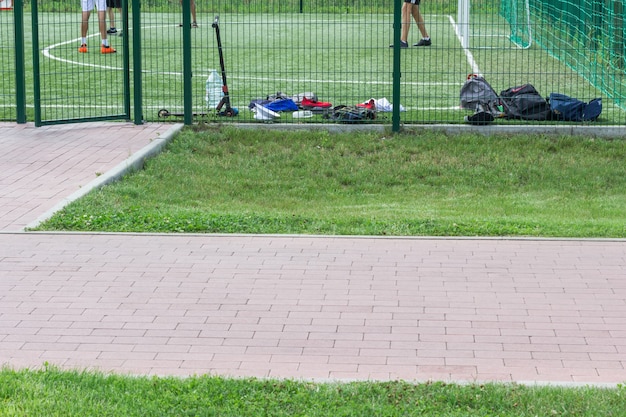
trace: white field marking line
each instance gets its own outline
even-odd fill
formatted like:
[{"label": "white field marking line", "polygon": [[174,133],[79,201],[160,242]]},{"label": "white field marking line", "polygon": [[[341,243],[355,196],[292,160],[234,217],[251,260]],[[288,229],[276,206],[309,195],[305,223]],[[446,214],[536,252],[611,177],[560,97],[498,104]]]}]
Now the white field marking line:
[{"label": "white field marking line", "polygon": [[[467,58],[469,64],[472,69],[472,73],[477,75],[482,76],[482,74],[469,48],[463,48],[465,54]],[[448,17],[458,38],[462,47],[463,43],[460,37],[460,32],[456,23],[452,15],[448,15]]]},{"label": "white field marking line", "polygon": [[[303,23],[322,24],[326,23],[341,24],[359,23],[378,24],[393,25],[393,14],[379,14],[375,15],[382,18],[378,23],[366,18],[372,15],[365,17],[354,15],[343,15],[348,16],[352,18],[340,20],[334,19],[322,19],[308,20],[304,19],[307,16],[299,13],[294,13],[294,19],[290,20],[224,20],[225,23],[230,24],[241,24],[270,23],[274,24],[279,23]],[[426,17],[431,18],[445,18],[451,16],[446,14],[442,15],[438,14],[427,14]],[[298,19],[296,18],[302,16],[303,19]]]},{"label": "white field marking line", "polygon": [[[65,45],[76,42],[80,42],[80,38],[70,40],[55,44],[47,46],[42,50],[42,54],[47,58],[61,62],[70,64],[74,65],[83,66],[102,69],[107,69],[121,71],[124,69],[121,67],[116,67],[112,66],[95,64],[80,62],[73,60],[64,59],[54,55],[50,51],[53,49]],[[172,75],[179,76],[183,73],[173,72],[164,72],[157,74],[166,75]],[[99,33],[95,33],[86,37],[89,38],[99,36]],[[148,70],[143,70],[142,73],[152,73],[152,71]],[[154,27],[148,26],[143,29],[150,29]]]},{"label": "white field marking line", "polygon": [[[369,85],[393,85],[393,81],[381,81],[331,80],[303,79],[276,78],[266,77],[244,77],[233,75],[229,75],[231,79],[274,82],[278,81],[285,82],[326,83],[362,84]],[[42,55],[50,59],[65,63],[96,68],[115,70],[123,71],[123,68],[75,61],[62,58],[53,55],[50,51],[55,48],[75,42],[79,42],[80,38],[73,39],[45,47],[42,51]],[[464,83],[452,82],[402,82],[403,85],[416,86],[460,86]],[[157,72],[150,70],[141,70],[145,74],[153,74],[179,76],[183,76],[183,72]],[[144,29],[148,29],[165,27],[174,25],[154,25],[144,27]],[[208,74],[198,73],[198,77],[208,77]],[[99,36],[97,33],[88,36],[88,38]],[[447,16],[452,19],[450,15]]]},{"label": "white field marking line", "polygon": [[[277,81],[284,82],[326,83],[362,84],[371,85],[393,85],[392,81],[369,81],[347,80],[328,80],[306,79],[281,78],[265,77],[246,77],[229,75],[229,79],[275,82]],[[49,46],[43,49],[42,54],[50,59],[66,63],[97,68],[116,70],[122,70],[124,68],[86,63],[60,58],[50,53],[52,49],[81,40],[78,38]],[[402,85],[425,86],[458,86],[463,84],[456,82],[403,82]],[[183,72],[157,72],[149,70],[143,70],[142,73],[149,74],[169,75],[176,76],[182,76]],[[195,76],[202,77],[208,77],[208,74],[199,73]],[[88,37],[98,36],[98,34],[93,34]]]},{"label": "white field marking line", "polygon": [[[325,83],[365,84],[368,85],[393,85],[392,81],[379,81],[333,80],[299,79],[263,77],[243,77],[230,75],[229,78],[234,79],[244,80],[276,82],[276,81],[287,82]],[[81,40],[79,38],[48,46],[42,50],[43,55],[50,59],[66,63],[97,68],[116,70],[124,70],[120,67],[107,66],[80,62],[57,57],[49,51],[55,48]],[[463,84],[456,82],[405,82],[404,85],[425,86],[457,86]],[[169,75],[176,76],[182,76],[183,72],[156,72],[149,70],[142,70],[142,73],[149,74]],[[196,76],[203,77],[208,77],[208,74],[200,73]],[[98,34],[93,34],[88,37],[93,37],[98,36]]]},{"label": "white field marking line", "polygon": [[[409,107],[405,106],[404,108],[407,110],[421,110],[419,111],[428,110],[463,110],[458,106],[434,107]],[[157,109],[168,108],[173,109],[170,111],[182,111],[184,107],[180,106],[173,106],[161,105],[157,106],[153,105],[146,105],[142,108],[151,109]],[[99,109],[119,109],[124,106],[118,105],[120,106],[113,105],[109,106],[103,105],[80,105],[84,108]],[[40,108],[53,108],[72,107],[76,106],[72,104],[68,104],[66,105],[41,105]],[[17,106],[14,104],[1,104],[0,108],[14,108]],[[27,104],[26,107],[29,108],[33,108],[36,107],[32,104]],[[386,112],[380,112],[383,113],[388,113]],[[247,108],[247,104],[245,107]]]},{"label": "white field marking line", "polygon": [[[403,113],[407,111],[449,111],[451,110],[456,111],[467,110],[460,108],[460,106],[434,107],[419,107],[403,106],[405,110]],[[181,112],[185,110],[180,106],[166,106],[144,106],[144,108],[149,109],[160,109],[167,108],[171,112]],[[232,103],[234,107],[245,108],[249,108],[245,104],[241,106],[237,105],[237,103]],[[379,114],[391,114],[391,111],[388,112],[378,111]]]},{"label": "white field marking line", "polygon": [[[77,38],[45,47],[42,51],[42,54],[47,58],[61,62],[82,66],[104,69],[118,70],[122,70],[122,68],[103,65],[92,64],[88,63],[84,63],[60,58],[51,54],[49,50],[65,45],[76,42],[80,42],[81,38]],[[93,34],[86,37],[89,38],[99,36],[99,34]]]},{"label": "white field marking line", "polygon": [[[272,81],[293,82],[318,83],[334,83],[355,84],[378,85],[393,85],[393,81],[369,81],[347,80],[329,80],[307,79],[274,78],[270,77],[247,77],[229,76],[229,78],[242,79],[246,79],[256,81],[267,81],[274,82]],[[463,84],[458,82],[400,82],[404,85],[425,86],[459,86]]]}]

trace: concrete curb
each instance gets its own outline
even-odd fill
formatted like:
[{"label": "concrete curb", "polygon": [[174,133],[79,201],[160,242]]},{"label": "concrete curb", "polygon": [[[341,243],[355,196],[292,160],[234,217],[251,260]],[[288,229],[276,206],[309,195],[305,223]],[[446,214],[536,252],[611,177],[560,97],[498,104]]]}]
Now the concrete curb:
[{"label": "concrete curb", "polygon": [[25,230],[36,227],[43,222],[47,220],[70,203],[80,199],[93,190],[117,181],[125,175],[130,172],[139,170],[143,168],[145,161],[159,154],[162,150],[184,126],[183,124],[175,124],[166,133],[156,138],[149,144],[113,168],[62,200],[35,220],[25,226]]},{"label": "concrete curb", "polygon": [[[476,133],[484,135],[533,134],[612,138],[626,138],[626,129],[622,126],[572,125],[519,125],[509,125],[495,124],[483,126],[477,126],[465,124],[433,124],[431,125],[402,125],[399,133],[416,134],[423,132],[441,131],[450,134],[459,134]],[[282,131],[287,130],[324,130],[332,133],[355,132],[361,131],[368,132],[391,133],[391,125],[362,123],[364,124],[320,123],[266,123],[238,123],[230,125],[221,125],[244,129],[262,129]]]}]

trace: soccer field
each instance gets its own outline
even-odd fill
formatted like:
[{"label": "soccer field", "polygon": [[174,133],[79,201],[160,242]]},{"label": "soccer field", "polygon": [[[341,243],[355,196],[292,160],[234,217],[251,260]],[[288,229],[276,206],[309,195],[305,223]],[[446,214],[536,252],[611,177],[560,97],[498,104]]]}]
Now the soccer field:
[{"label": "soccer field", "polygon": [[[225,65],[232,105],[240,110],[238,121],[253,121],[253,113],[247,110],[250,102],[280,92],[289,95],[306,92],[315,92],[319,99],[337,105],[353,105],[374,98],[386,98],[392,102],[394,61],[392,14],[287,13],[223,14],[219,18]],[[587,100],[603,96],[586,79],[535,45],[527,49],[519,48],[508,40],[508,28],[497,15],[484,17],[482,27],[474,27],[471,48],[463,48],[457,34],[455,16],[443,14],[424,14],[433,43],[432,47],[411,47],[401,51],[400,70],[400,104],[405,111],[400,115],[404,123],[459,123],[468,112],[459,109],[459,91],[468,74],[481,72],[498,92],[512,86],[531,83],[546,97],[553,91]],[[123,114],[125,110],[124,82],[127,75],[130,85],[130,98],[135,98],[134,73],[138,50],[132,43],[135,27],[123,36],[110,37],[111,44],[119,51],[114,55],[101,55],[98,50],[99,40],[96,15],[91,16],[87,54],[79,54],[77,49],[80,42],[80,13],[39,13],[39,63],[42,120],[68,119]],[[174,113],[183,111],[183,32],[180,12],[141,13],[141,62],[143,119],[156,121],[160,108]],[[190,30],[191,40],[192,100],[194,112],[206,114],[205,82],[210,69],[220,67],[212,13],[198,13],[199,28]],[[624,123],[623,111],[605,99],[602,123]],[[27,63],[26,86],[32,90],[34,69],[30,57]],[[1,94],[2,108],[11,108],[13,97],[9,94]],[[419,32],[413,23],[408,41],[412,43],[419,41]],[[379,113],[378,122],[390,122],[391,114]],[[291,121],[291,114],[284,113],[280,121]],[[130,72],[124,70],[125,58],[130,62]],[[126,36],[129,40],[128,51],[122,45]],[[27,38],[27,47],[32,47],[32,41]],[[320,115],[310,121],[322,121]]]}]

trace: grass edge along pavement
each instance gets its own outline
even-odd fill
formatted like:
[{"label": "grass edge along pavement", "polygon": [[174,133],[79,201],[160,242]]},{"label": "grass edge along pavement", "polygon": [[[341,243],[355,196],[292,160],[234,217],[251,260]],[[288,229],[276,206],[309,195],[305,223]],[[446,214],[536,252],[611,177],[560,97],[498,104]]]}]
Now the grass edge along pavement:
[{"label": "grass edge along pavement", "polygon": [[[332,134],[325,130],[276,132],[213,126],[196,126],[182,131],[161,156],[150,162],[146,169],[67,207],[36,229],[93,231],[364,235],[409,236],[423,235],[446,236],[624,237],[626,220],[620,219],[619,208],[624,191],[622,158],[626,145],[623,141],[547,134],[496,135],[486,136],[475,134],[449,135],[442,131],[421,129],[418,134],[391,135],[384,131]],[[551,216],[553,224],[541,225],[541,220]]]},{"label": "grass edge along pavement", "polygon": [[239,416],[329,416],[361,416],[366,415],[389,416],[542,416],[617,417],[626,414],[625,385],[619,384],[615,387],[532,385],[489,383],[460,384],[441,382],[414,383],[403,381],[378,382],[374,381],[323,382],[247,378],[227,378],[203,375],[184,378],[118,375],[76,370],[63,371],[45,364],[41,369],[25,370],[0,369],[0,415],[89,416],[204,415]]}]

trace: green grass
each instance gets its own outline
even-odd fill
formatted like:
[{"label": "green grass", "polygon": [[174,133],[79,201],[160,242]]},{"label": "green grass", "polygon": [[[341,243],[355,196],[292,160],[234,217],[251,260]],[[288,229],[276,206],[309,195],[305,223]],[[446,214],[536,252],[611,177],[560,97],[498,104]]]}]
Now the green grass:
[{"label": "green grass", "polygon": [[262,129],[246,130],[212,128],[202,125],[182,132],[160,156],[148,162],[144,170],[128,176],[121,182],[105,187],[70,205],[42,225],[41,230],[164,232],[256,233],[368,235],[611,237],[626,237],[626,145],[625,141],[563,136],[522,135],[489,137],[471,134],[452,136],[434,132],[395,135],[375,133],[331,134],[325,131],[273,132]]},{"label": "green grass", "polygon": [[320,383],[286,380],[229,379],[207,376],[179,378],[134,377],[75,371],[65,372],[45,366],[42,370],[0,370],[0,416],[8,416],[78,416],[82,417],[93,416],[177,416],[273,416],[412,416],[437,417],[534,416],[620,417],[626,414],[626,391],[623,385],[612,388],[581,387],[577,388],[549,387],[531,387],[512,384],[483,384],[461,385],[441,383],[374,382]]}]

